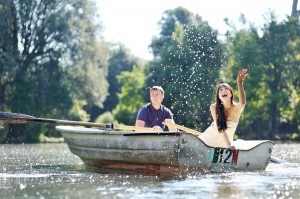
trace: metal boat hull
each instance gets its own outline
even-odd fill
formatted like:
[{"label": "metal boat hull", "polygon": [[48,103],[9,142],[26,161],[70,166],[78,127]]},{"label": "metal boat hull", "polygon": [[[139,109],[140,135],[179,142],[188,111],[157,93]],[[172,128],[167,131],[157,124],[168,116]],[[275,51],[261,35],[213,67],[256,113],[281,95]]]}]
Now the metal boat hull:
[{"label": "metal boat hull", "polygon": [[253,170],[265,170],[269,163],[274,143],[268,140],[260,141],[236,141],[237,150],[233,151],[225,148],[217,148],[208,146],[200,139],[196,136],[185,132],[161,132],[154,133],[102,130],[90,128],[86,128],[65,126],[57,126],[56,128],[63,136],[71,152],[81,158],[85,165],[99,168],[122,169],[128,170],[173,173],[208,172],[252,171]]}]

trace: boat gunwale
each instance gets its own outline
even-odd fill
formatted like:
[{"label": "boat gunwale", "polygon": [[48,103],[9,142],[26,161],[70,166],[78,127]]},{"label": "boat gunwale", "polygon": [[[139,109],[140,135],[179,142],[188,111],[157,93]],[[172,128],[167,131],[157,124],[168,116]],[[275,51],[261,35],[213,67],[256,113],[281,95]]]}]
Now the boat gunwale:
[{"label": "boat gunwale", "polygon": [[[64,132],[77,134],[98,135],[113,135],[134,136],[184,136],[191,136],[195,138],[201,142],[206,146],[210,148],[222,148],[227,149],[229,148],[211,146],[205,143],[201,138],[201,136],[197,136],[190,133],[184,131],[176,132],[170,132],[166,131],[162,132],[150,132],[120,131],[113,130],[107,129],[86,128],[85,127],[65,126],[56,126],[55,129],[62,133]],[[265,143],[271,143],[275,146],[275,142],[270,140],[246,140],[244,141],[248,143],[252,141],[256,142],[260,142],[247,149],[241,149],[237,148],[238,151],[248,151],[253,149]],[[185,138],[180,138],[183,139],[187,139]]]},{"label": "boat gunwale", "polygon": [[170,132],[166,131],[162,132],[149,132],[131,131],[120,131],[112,129],[107,129],[89,128],[80,127],[68,126],[55,126],[56,130],[60,132],[67,132],[77,134],[95,134],[100,135],[98,134],[109,135],[118,135],[131,136],[135,136],[160,135],[164,136],[169,135],[173,135],[177,136],[181,134],[181,132]]}]

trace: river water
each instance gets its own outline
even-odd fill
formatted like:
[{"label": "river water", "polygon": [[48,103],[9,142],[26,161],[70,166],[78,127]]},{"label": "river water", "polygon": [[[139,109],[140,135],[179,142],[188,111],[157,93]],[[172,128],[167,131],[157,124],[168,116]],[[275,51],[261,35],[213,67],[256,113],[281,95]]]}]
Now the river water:
[{"label": "river water", "polygon": [[248,199],[268,198],[272,199],[279,198],[300,198],[300,144],[291,143],[289,144],[283,144],[277,143],[274,147],[272,156],[282,159],[284,163],[278,164],[274,163],[270,163],[265,171],[249,172],[236,172],[220,174],[195,174],[182,178],[178,178],[162,176],[155,176],[136,174],[113,173],[106,171],[94,171],[89,168],[85,168],[81,160],[70,152],[66,144],[63,143],[59,144],[35,144],[13,145],[0,145],[0,199],[25,198],[62,198],[66,199],[87,198],[112,198],[119,199],[134,198],[141,199],[147,198],[152,199],[159,198],[180,199],[206,198],[204,199],[217,198],[250,198]]}]

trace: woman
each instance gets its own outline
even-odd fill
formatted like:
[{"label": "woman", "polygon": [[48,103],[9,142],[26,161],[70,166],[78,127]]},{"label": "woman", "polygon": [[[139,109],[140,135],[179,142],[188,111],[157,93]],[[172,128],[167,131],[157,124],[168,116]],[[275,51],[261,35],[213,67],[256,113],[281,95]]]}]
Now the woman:
[{"label": "woman", "polygon": [[212,124],[203,134],[199,136],[207,145],[215,147],[221,147],[235,149],[232,143],[234,134],[238,124],[241,114],[245,107],[246,101],[246,97],[243,85],[243,81],[248,75],[247,69],[243,69],[242,71],[239,71],[237,78],[237,82],[239,97],[239,103],[233,101],[234,97],[233,90],[229,84],[225,83],[220,84],[217,89],[216,96],[216,103],[212,104],[210,107],[211,114],[214,120]]}]

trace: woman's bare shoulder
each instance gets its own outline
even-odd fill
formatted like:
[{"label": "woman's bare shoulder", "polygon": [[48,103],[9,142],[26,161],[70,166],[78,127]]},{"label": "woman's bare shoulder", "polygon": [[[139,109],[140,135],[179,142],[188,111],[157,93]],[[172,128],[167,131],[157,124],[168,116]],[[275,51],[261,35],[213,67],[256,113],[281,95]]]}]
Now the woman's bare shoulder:
[{"label": "woman's bare shoulder", "polygon": [[214,103],[210,105],[210,108],[211,110],[216,108],[216,103]]},{"label": "woman's bare shoulder", "polygon": [[245,106],[245,105],[239,102],[239,103],[234,102],[233,104],[235,109],[237,109],[241,112],[244,110]]}]

